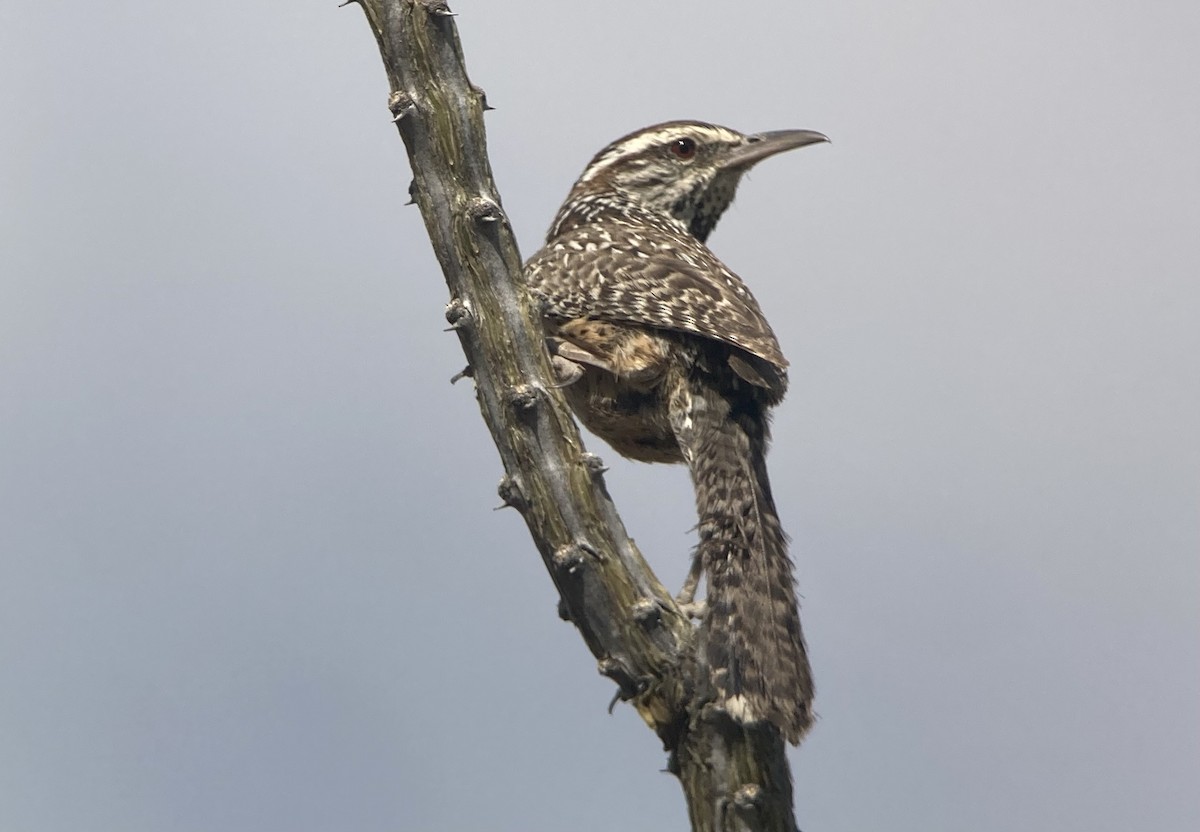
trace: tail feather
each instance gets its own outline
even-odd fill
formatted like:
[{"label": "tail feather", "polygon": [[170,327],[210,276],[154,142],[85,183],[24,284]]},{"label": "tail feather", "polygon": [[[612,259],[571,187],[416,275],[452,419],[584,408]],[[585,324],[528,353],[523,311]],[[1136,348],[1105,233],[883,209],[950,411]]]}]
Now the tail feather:
[{"label": "tail feather", "polygon": [[713,386],[692,381],[681,398],[674,427],[692,474],[700,523],[698,553],[708,581],[707,613],[702,624],[703,651],[720,707],[742,722],[767,721],[777,726],[788,741],[796,744],[811,725],[814,687],[802,632],[787,539],[774,506],[765,461],[768,427],[765,406],[753,397],[739,396],[734,400],[719,393]]}]

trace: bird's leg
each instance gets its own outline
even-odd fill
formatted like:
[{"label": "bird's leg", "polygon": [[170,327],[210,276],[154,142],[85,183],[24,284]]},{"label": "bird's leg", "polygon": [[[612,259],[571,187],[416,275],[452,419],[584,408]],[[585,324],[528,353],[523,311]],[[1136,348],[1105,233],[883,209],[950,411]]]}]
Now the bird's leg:
[{"label": "bird's leg", "polygon": [[702,618],[706,607],[706,601],[695,601],[695,596],[703,570],[702,560],[698,549],[693,555],[692,564],[686,579],[682,588],[676,597],[676,602],[684,614],[691,618]]},{"label": "bird's leg", "polygon": [[566,340],[555,337],[548,337],[546,342],[551,358],[551,365],[558,385],[564,387],[573,384],[583,376],[586,366],[592,366],[612,372],[611,366],[605,361],[594,354]]},{"label": "bird's leg", "polygon": [[561,356],[551,354],[551,367],[558,387],[566,387],[578,381],[584,374],[583,366]]}]

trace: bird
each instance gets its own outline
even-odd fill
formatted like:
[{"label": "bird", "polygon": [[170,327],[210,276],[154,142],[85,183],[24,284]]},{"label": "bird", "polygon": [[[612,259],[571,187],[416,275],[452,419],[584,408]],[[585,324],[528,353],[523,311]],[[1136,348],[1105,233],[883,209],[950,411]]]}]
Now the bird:
[{"label": "bird", "polygon": [[[555,380],[580,422],[623,456],[637,461],[687,464],[694,485],[698,539],[691,570],[679,600],[700,617],[698,654],[714,706],[740,724],[769,724],[796,745],[813,723],[814,686],[799,614],[793,564],[771,490],[766,463],[770,412],[787,393],[787,364],[777,338],[747,285],[708,248],[706,241],[733,200],[743,175],[760,161],[792,149],[829,141],[824,134],[810,130],[785,130],[747,134],[704,121],[661,122],[610,142],[587,164],[555,216],[543,247],[525,264],[524,277],[542,319]],[[692,603],[702,574],[707,586],[704,602]]]}]

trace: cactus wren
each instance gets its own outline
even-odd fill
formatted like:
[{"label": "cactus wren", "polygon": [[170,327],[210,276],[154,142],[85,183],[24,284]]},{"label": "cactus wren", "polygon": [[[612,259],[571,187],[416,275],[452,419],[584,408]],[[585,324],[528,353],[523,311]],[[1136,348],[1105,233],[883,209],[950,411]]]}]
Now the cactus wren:
[{"label": "cactus wren", "polygon": [[813,685],[800,623],[791,560],[772,496],[765,463],[769,409],[784,398],[788,366],[775,336],[747,286],[704,243],[733,199],[742,174],[759,161],[783,151],[829,140],[819,132],[791,130],[748,135],[707,123],[678,120],[637,131],[606,146],[585,168],[553,222],[544,247],[526,263],[527,281],[542,307],[553,364],[571,406],[584,425],[627,458],[655,462],[685,462],[691,471],[699,517],[699,542],[684,599],[690,601],[702,571],[709,587],[701,624],[702,662],[707,668],[719,707],[743,723],[769,722],[796,744],[812,722]]}]

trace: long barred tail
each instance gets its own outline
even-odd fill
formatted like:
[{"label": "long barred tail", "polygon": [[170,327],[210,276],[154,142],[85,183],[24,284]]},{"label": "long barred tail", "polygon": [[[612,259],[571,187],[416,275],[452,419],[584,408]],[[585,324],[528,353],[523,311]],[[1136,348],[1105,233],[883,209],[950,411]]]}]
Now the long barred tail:
[{"label": "long barred tail", "polygon": [[702,625],[703,650],[717,696],[717,705],[742,722],[770,721],[795,745],[811,725],[814,688],[800,622],[791,561],[787,552],[787,541],[772,498],[765,461],[768,429],[765,408],[752,396],[739,396],[733,401],[701,381],[690,380],[674,425],[692,474],[700,523],[698,553],[708,581],[707,612]]}]

